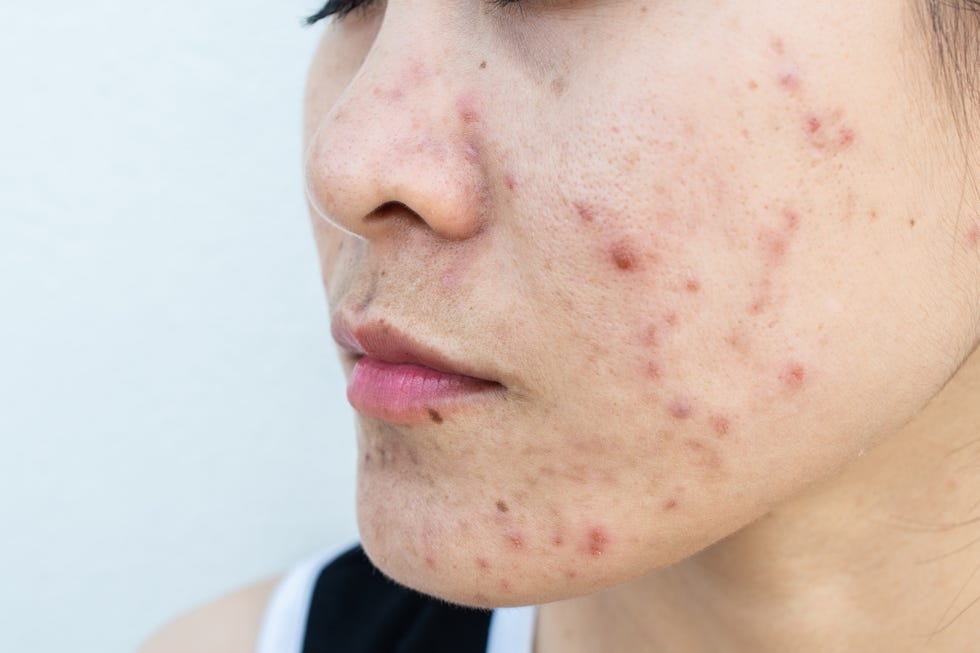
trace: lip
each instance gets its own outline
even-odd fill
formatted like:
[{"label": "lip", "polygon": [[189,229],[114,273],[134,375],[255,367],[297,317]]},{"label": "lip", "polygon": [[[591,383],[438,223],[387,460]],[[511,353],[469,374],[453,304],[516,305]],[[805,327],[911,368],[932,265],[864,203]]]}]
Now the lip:
[{"label": "lip", "polygon": [[505,387],[498,382],[484,378],[466,364],[452,360],[436,349],[419,343],[383,319],[354,326],[339,316],[331,322],[331,332],[338,346],[356,361],[348,380],[347,399],[359,413],[394,423],[409,424],[427,421],[441,423],[447,413],[461,409],[467,404],[499,394]]}]

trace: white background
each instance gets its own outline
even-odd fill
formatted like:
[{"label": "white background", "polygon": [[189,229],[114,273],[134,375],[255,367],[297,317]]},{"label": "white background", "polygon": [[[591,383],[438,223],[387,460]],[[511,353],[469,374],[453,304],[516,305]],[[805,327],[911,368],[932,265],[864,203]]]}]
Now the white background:
[{"label": "white background", "polygon": [[315,0],[268,2],[253,0],[56,0],[44,3],[0,1],[0,652],[130,652],[149,632],[186,608],[284,568],[312,551],[353,539],[353,426],[333,348],[302,191],[300,157],[300,109],[304,72],[320,28],[302,29],[300,17],[318,8]]}]

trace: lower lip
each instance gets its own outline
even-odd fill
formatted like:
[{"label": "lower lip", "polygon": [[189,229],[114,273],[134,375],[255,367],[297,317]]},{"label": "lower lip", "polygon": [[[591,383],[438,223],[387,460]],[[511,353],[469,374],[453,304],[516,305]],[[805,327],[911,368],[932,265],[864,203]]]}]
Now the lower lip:
[{"label": "lower lip", "polygon": [[464,402],[501,389],[498,383],[461,375],[449,374],[416,364],[389,363],[367,356],[357,359],[348,383],[347,397],[352,406],[360,413],[394,423],[413,423],[421,421],[442,422],[443,412],[460,406]]}]

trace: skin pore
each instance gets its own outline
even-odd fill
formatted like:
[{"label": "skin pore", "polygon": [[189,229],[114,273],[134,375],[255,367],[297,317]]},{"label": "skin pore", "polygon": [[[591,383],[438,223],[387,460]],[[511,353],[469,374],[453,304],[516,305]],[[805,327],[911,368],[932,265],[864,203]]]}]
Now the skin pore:
[{"label": "skin pore", "polygon": [[959,137],[930,77],[927,37],[908,3],[893,0],[806,2],[778,0],[529,0],[503,7],[474,1],[388,0],[329,24],[311,69],[306,107],[307,179],[314,229],[333,318],[405,333],[503,388],[491,398],[398,421],[359,416],[358,513],[364,548],[378,567],[401,583],[452,601],[485,607],[540,603],[536,651],[652,650],[685,651],[968,651],[980,624],[980,527],[980,355],[975,354],[980,318],[980,211]]}]

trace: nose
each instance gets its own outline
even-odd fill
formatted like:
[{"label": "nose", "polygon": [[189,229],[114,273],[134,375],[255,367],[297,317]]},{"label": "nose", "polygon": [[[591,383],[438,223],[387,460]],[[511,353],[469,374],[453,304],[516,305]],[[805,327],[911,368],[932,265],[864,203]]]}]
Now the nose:
[{"label": "nose", "polygon": [[306,160],[307,194],[319,215],[344,230],[370,240],[396,233],[395,225],[425,229],[442,238],[461,241],[480,232],[487,216],[489,199],[480,101],[471,73],[464,72],[463,54],[447,51],[437,33],[421,34],[404,25],[388,30],[386,26],[397,22],[385,20],[363,62],[332,106],[311,109],[325,112],[308,144]]}]

